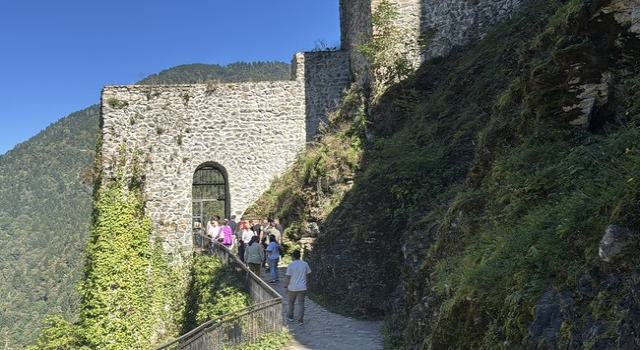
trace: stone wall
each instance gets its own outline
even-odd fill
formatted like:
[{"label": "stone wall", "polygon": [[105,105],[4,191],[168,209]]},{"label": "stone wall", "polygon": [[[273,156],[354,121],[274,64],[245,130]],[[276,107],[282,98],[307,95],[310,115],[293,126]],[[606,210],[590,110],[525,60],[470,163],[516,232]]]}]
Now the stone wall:
[{"label": "stone wall", "polygon": [[349,56],[347,52],[343,51],[334,52],[332,51],[324,52],[309,52],[296,55],[296,62],[300,63],[304,62],[305,71],[304,75],[305,87],[305,99],[307,128],[306,129],[307,141],[311,141],[318,133],[320,126],[328,122],[327,117],[327,113],[335,110],[341,100],[344,92],[351,82],[349,71]]},{"label": "stone wall", "polygon": [[424,57],[428,58],[445,55],[456,46],[460,46],[483,37],[496,24],[505,20],[525,6],[533,2],[532,0],[462,0],[454,1],[432,0],[422,0],[422,13],[421,28],[422,32],[434,32],[433,37],[425,43]]},{"label": "stone wall", "polygon": [[143,86],[105,86],[102,93],[102,147],[103,167],[108,177],[121,144],[127,144],[129,150],[139,148],[144,160],[146,211],[153,221],[155,234],[164,238],[166,251],[174,252],[191,245],[192,206],[191,201],[193,174],[198,167],[206,163],[216,164],[225,175],[228,186],[228,204],[231,214],[241,215],[268,187],[271,180],[288,169],[305,146],[307,140],[313,137],[326,109],[334,108],[348,82],[348,61],[344,52],[298,54],[294,57],[294,80],[250,83]]},{"label": "stone wall", "polygon": [[[424,59],[445,55],[456,46],[460,46],[483,37],[491,27],[507,18],[534,0],[457,0],[453,1],[437,0],[389,0],[398,6],[399,14],[397,25],[408,33],[412,37],[410,45],[412,49],[409,57],[416,68]],[[382,0],[340,0],[340,15],[343,49],[351,51],[351,59],[352,73],[357,79],[365,75],[364,71],[365,63],[362,57],[355,48],[357,44],[362,42],[362,37],[373,32],[370,17],[376,6]]]},{"label": "stone wall", "polygon": [[357,45],[364,43],[364,38],[372,34],[371,21],[371,0],[340,0],[340,9],[341,43],[342,49],[349,52],[352,72],[351,71],[353,81],[366,81],[370,79],[364,75],[365,60],[362,54],[356,49]]}]

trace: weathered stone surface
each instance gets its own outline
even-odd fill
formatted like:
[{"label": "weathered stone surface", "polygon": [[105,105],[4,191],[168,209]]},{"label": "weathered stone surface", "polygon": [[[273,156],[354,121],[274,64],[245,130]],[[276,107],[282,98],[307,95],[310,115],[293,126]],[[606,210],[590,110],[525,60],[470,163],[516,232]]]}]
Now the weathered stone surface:
[{"label": "weathered stone surface", "polygon": [[[519,11],[523,7],[532,2],[531,0],[482,0],[460,1],[424,0],[392,0],[397,6],[399,13],[399,17],[396,22],[398,27],[409,32],[411,52],[409,56],[413,66],[417,67],[425,59],[445,55],[457,46],[461,46],[483,37],[494,25],[503,21]],[[368,34],[373,32],[370,15],[381,0],[340,0],[341,41],[343,48],[350,52],[352,69],[356,79],[366,76],[365,61],[356,48]]]},{"label": "weathered stone surface", "polygon": [[580,102],[579,103],[569,107],[563,107],[564,112],[567,113],[575,109],[579,109],[580,113],[578,117],[570,122],[571,125],[588,126],[596,108],[603,107],[609,102],[611,94],[613,90],[613,83],[614,81],[612,72],[604,72],[599,83],[580,85],[577,90],[581,92],[576,96]]},{"label": "weathered stone surface", "polygon": [[607,227],[599,246],[599,255],[604,261],[609,262],[615,257],[621,253],[623,249],[631,244],[632,234],[628,228],[613,224],[608,226]]},{"label": "weathered stone surface", "polygon": [[[624,316],[618,327],[619,340],[616,348],[622,350],[631,350],[640,349],[640,285],[636,277],[636,287],[633,289],[633,293],[622,300],[618,305],[618,309],[617,311],[624,315]],[[640,271],[636,270],[636,275],[640,274]]]},{"label": "weathered stone surface", "polygon": [[298,53],[294,58],[293,80],[248,83],[145,86],[107,86],[102,90],[102,148],[103,166],[107,175],[111,173],[120,145],[127,144],[130,151],[136,147],[141,151],[144,159],[146,211],[153,221],[155,234],[164,238],[166,251],[178,251],[191,245],[191,194],[194,171],[204,163],[216,164],[225,175],[228,187],[229,213],[239,215],[267,189],[272,179],[282,174],[293,162],[306,143],[314,137],[322,123],[327,121],[326,112],[337,105],[350,81],[348,70],[348,55],[343,52]]},{"label": "weathered stone surface", "polygon": [[538,340],[538,349],[542,348],[547,349],[557,349],[557,334],[563,322],[559,297],[553,289],[547,290],[536,304],[536,311],[533,322],[529,328],[529,332],[531,337]]},{"label": "weathered stone surface", "polygon": [[629,31],[640,35],[640,5],[637,0],[614,0],[607,6],[602,8],[601,12],[606,14],[609,13],[613,13],[616,20],[621,24],[629,26]]}]

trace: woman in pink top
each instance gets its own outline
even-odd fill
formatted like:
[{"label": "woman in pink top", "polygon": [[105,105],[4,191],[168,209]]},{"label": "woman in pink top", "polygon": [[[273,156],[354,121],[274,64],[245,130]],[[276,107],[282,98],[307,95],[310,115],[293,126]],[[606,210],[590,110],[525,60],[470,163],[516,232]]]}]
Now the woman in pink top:
[{"label": "woman in pink top", "polygon": [[233,242],[233,233],[231,228],[228,224],[228,220],[227,219],[223,219],[222,224],[218,238],[218,241],[221,241],[222,244],[230,248]]}]

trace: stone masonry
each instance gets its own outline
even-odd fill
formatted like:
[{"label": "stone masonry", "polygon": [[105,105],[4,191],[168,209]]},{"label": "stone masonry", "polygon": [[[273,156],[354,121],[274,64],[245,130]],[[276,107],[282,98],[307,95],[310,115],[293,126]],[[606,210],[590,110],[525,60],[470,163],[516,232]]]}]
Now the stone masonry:
[{"label": "stone masonry", "polygon": [[347,54],[343,52],[296,53],[293,64],[293,79],[288,81],[224,84],[207,84],[144,86],[105,86],[102,93],[102,147],[103,167],[108,177],[121,144],[127,144],[129,150],[137,148],[142,152],[144,161],[146,212],[152,218],[155,234],[164,238],[166,251],[173,252],[190,248],[192,241],[192,216],[191,197],[193,174],[198,167],[204,164],[215,164],[226,177],[230,213],[241,216],[246,208],[266,190],[273,179],[281,174],[292,164],[307,142],[315,136],[320,124],[326,121],[326,111],[335,108],[349,82]]},{"label": "stone masonry", "polygon": [[[409,56],[415,68],[426,59],[445,55],[457,46],[461,46],[481,38],[488,33],[492,26],[510,17],[533,0],[455,0],[451,1],[439,0],[388,0],[397,5],[399,16],[396,25],[410,33],[412,51]],[[381,0],[340,0],[340,19],[342,48],[350,52],[352,73],[355,80],[361,81],[365,74],[365,68],[366,64],[361,54],[356,50],[356,46],[362,43],[365,36],[370,34],[375,30],[371,26],[371,14]]]},{"label": "stone masonry", "polygon": [[[163,237],[167,252],[190,251],[192,218],[191,195],[194,172],[202,165],[213,165],[224,174],[227,185],[227,212],[240,216],[268,187],[271,181],[287,170],[308,141],[312,141],[327,118],[327,111],[335,108],[351,81],[367,81],[365,60],[355,47],[376,29],[371,26],[371,14],[381,0],[340,0],[340,16],[342,51],[297,53],[292,62],[292,80],[254,83],[147,86],[105,86],[102,95],[102,160],[105,173],[108,177],[121,144],[127,144],[129,150],[138,148],[144,156],[146,211],[153,221],[155,235]],[[446,54],[455,48],[484,36],[493,25],[509,17],[533,0],[389,0],[398,5],[399,17],[396,24],[409,34],[412,48],[410,56],[415,68],[425,59]]]}]

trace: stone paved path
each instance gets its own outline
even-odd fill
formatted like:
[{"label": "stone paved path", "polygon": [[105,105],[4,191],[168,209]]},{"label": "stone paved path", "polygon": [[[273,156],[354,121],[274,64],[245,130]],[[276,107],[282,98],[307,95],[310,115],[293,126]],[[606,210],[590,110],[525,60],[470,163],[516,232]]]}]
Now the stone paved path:
[{"label": "stone paved path", "polygon": [[[318,305],[307,297],[305,301],[305,325],[300,325],[296,322],[285,322],[293,335],[293,339],[281,350],[383,350],[381,330],[382,322],[376,321],[363,321],[332,313]],[[283,312],[287,311],[288,299],[283,287],[284,275],[286,267],[279,267],[280,275],[280,281],[272,287],[283,296]],[[268,282],[270,279],[268,274],[262,270],[262,279]]]}]

